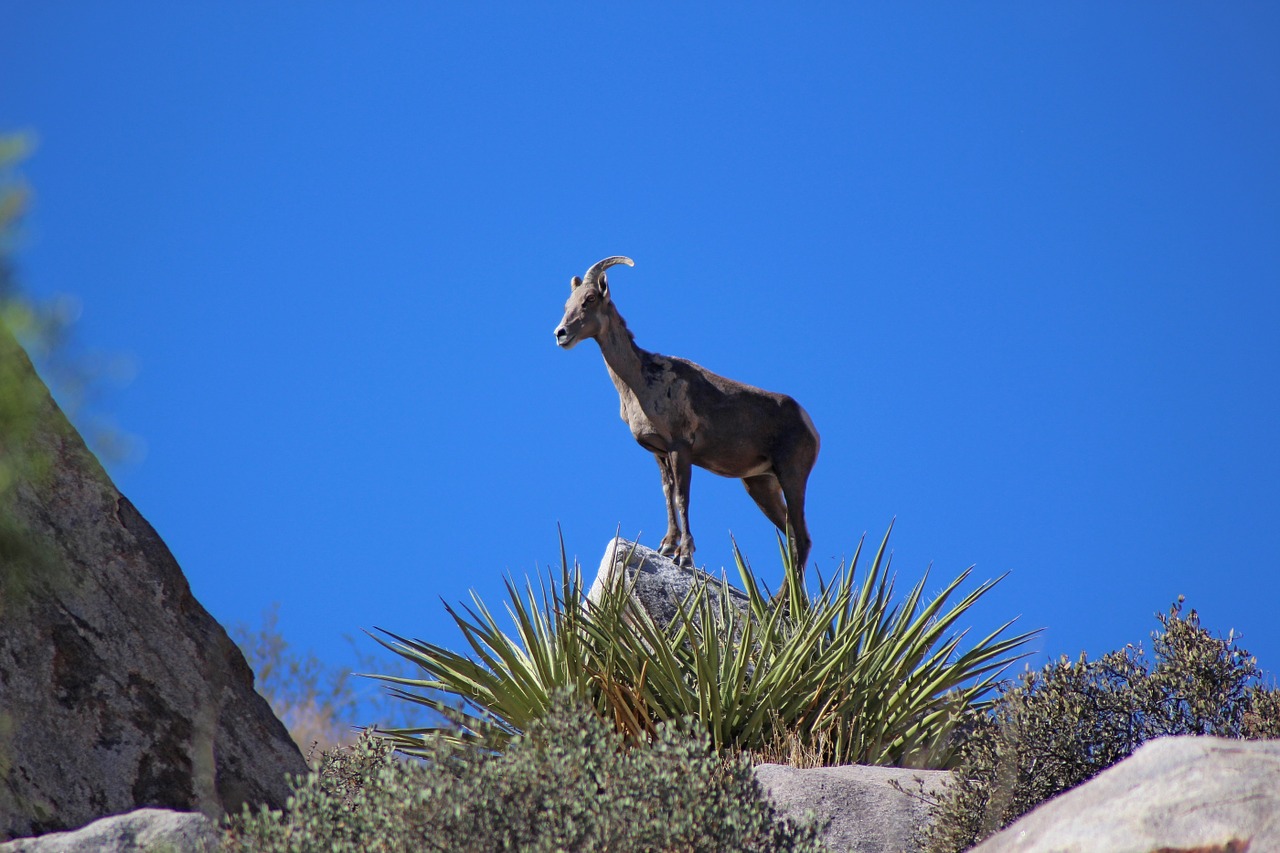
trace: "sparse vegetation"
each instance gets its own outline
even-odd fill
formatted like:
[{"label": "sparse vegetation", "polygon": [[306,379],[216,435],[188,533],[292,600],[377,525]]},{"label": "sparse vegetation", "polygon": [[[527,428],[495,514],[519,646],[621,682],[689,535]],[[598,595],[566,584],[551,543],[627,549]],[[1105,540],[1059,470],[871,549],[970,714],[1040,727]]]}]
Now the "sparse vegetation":
[{"label": "sparse vegetation", "polygon": [[817,828],[781,819],[761,792],[745,759],[723,760],[715,753],[705,732],[668,724],[657,726],[652,742],[625,749],[622,738],[595,714],[564,691],[557,693],[548,712],[499,754],[461,745],[440,736],[423,739],[419,751],[423,760],[397,760],[387,741],[366,734],[357,744],[327,752],[318,772],[298,781],[287,813],[265,811],[241,815],[227,830],[227,850],[261,853],[316,851],[444,851],[467,853],[486,851],[684,851],[691,853],[730,851],[818,851]]},{"label": "sparse vegetation", "polygon": [[[300,651],[289,643],[278,628],[280,605],[277,601],[265,609],[256,628],[242,622],[233,626],[230,632],[255,674],[255,688],[268,702],[309,762],[333,748],[352,744],[357,738],[361,727],[407,725],[409,720],[403,703],[393,702],[377,684],[366,680],[362,691],[360,678],[351,668],[326,664],[310,651]],[[375,661],[373,655],[363,652],[348,636],[356,664],[363,668],[391,669],[400,674],[408,674],[408,666],[399,667],[396,659]]]},{"label": "sparse vegetation", "polygon": [[1094,660],[1065,658],[1028,673],[998,697],[990,713],[971,715],[961,763],[942,797],[931,808],[933,821],[925,839],[927,851],[942,853],[965,850],[1009,824],[1044,801],[1083,782],[1131,754],[1143,743],[1158,736],[1189,734],[1251,739],[1280,737],[1280,691],[1262,684],[1256,660],[1235,644],[1233,635],[1218,639],[1201,626],[1195,610],[1184,615],[1181,599],[1159,617],[1160,627],[1152,636],[1153,661],[1149,663],[1142,649],[1131,645]]},{"label": "sparse vegetation", "polygon": [[352,689],[352,673],[349,668],[327,666],[312,653],[301,653],[290,646],[278,629],[279,607],[278,601],[264,611],[260,625],[256,629],[239,622],[230,632],[255,673],[255,688],[268,702],[304,754],[329,750],[355,740],[356,698]]}]

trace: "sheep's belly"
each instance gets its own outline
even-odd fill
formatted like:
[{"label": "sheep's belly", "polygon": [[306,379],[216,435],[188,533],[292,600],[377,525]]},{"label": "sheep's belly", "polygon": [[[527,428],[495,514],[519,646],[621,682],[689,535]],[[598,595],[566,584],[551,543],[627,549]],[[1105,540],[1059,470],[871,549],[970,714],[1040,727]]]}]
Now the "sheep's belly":
[{"label": "sheep's belly", "polygon": [[751,460],[744,460],[740,463],[736,460],[726,463],[726,461],[717,459],[702,461],[695,458],[695,464],[718,475],[731,478],[744,478],[772,472],[772,462],[766,458],[759,458]]}]

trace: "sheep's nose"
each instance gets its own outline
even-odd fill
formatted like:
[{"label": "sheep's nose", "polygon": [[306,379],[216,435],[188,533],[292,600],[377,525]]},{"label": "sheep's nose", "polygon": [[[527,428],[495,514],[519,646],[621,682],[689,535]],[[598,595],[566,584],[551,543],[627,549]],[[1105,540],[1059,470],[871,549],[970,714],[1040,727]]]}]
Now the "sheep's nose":
[{"label": "sheep's nose", "polygon": [[564,339],[567,335],[567,330],[564,326],[560,326],[555,329],[554,334],[557,341]]}]

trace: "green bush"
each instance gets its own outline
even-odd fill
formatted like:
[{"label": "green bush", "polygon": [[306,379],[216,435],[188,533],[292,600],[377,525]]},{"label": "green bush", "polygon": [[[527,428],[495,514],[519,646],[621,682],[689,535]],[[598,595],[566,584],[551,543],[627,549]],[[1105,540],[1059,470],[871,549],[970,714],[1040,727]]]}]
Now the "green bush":
[{"label": "green bush", "polygon": [[390,742],[367,733],[356,745],[327,752],[320,771],[299,781],[286,813],[266,811],[241,815],[226,831],[227,850],[272,853],[315,851],[537,851],[818,851],[817,827],[779,819],[744,760],[726,762],[716,756],[704,731],[688,732],[675,725],[660,725],[653,742],[625,749],[621,737],[596,714],[561,691],[550,712],[500,753],[483,751],[441,738],[430,739],[423,761],[395,758]]},{"label": "green bush", "polygon": [[1211,735],[1233,738],[1280,737],[1280,691],[1262,686],[1256,660],[1234,644],[1234,635],[1218,639],[1201,627],[1195,610],[1183,617],[1181,597],[1167,614],[1159,614],[1160,628],[1152,635],[1154,664],[1149,666],[1141,649],[1130,645],[1094,661],[1061,659],[1037,672],[1026,672],[1017,684],[1002,693],[989,714],[974,715],[960,765],[941,798],[931,808],[932,822],[926,830],[925,848],[933,853],[950,853],[966,849],[1009,824],[1044,801],[1083,782],[1131,754],[1145,741],[1164,735]]}]

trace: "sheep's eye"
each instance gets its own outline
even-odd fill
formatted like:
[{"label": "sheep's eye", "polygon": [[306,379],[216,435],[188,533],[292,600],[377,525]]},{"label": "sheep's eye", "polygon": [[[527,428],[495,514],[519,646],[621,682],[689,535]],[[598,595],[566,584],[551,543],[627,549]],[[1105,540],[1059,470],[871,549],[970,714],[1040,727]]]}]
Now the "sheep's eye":
[{"label": "sheep's eye", "polygon": [[596,296],[593,294],[587,296],[585,301],[588,303],[594,303],[596,300]]}]

